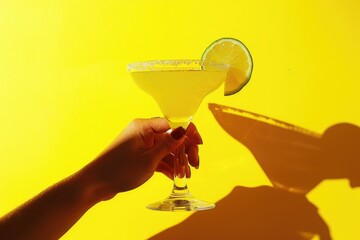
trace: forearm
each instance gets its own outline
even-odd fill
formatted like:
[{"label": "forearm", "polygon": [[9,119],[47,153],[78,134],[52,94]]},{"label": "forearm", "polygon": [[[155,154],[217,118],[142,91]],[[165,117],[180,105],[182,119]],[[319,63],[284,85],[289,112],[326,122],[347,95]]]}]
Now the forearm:
[{"label": "forearm", "polygon": [[58,239],[72,227],[87,210],[103,199],[97,188],[93,186],[89,183],[87,178],[83,176],[85,174],[77,173],[52,186],[10,213],[0,219],[0,239],[22,239],[20,240],[30,239],[38,240],[45,239]]}]

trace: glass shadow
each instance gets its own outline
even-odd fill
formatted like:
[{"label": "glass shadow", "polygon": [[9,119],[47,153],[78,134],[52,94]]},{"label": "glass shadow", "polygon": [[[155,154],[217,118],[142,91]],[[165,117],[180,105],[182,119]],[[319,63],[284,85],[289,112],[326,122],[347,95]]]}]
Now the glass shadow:
[{"label": "glass shadow", "polygon": [[328,227],[319,214],[316,207],[306,199],[305,195],[293,193],[284,190],[266,186],[251,188],[236,186],[231,193],[221,200],[216,203],[216,207],[213,210],[195,213],[179,224],[165,230],[150,238],[152,240],[160,240],[171,239],[175,240],[192,239],[205,239],[216,240],[220,239],[233,240],[243,239],[250,240],[263,240],[267,239],[286,240],[311,240],[316,234],[320,240],[331,240]]},{"label": "glass shadow", "polygon": [[234,138],[249,149],[252,153],[267,176],[275,187],[281,188],[293,192],[306,194],[322,181],[326,179],[338,179],[343,178],[349,180],[351,187],[360,187],[360,127],[349,123],[340,123],[333,125],[326,129],[324,133],[320,134],[279,120],[258,114],[243,110],[215,104],[209,104],[209,108],[217,121],[224,130]]}]

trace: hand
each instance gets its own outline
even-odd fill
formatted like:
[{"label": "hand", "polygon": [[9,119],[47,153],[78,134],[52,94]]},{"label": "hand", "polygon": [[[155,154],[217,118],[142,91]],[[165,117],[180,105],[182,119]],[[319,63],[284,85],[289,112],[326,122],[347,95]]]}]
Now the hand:
[{"label": "hand", "polygon": [[[174,151],[169,154],[160,161],[156,171],[162,172],[164,174],[172,180],[174,178],[175,170],[178,177],[185,177],[190,178],[191,174],[190,165],[198,169],[199,165],[198,145],[202,144],[202,140],[194,124],[190,123],[186,130],[185,140],[184,140],[183,144]],[[176,156],[178,157],[180,162],[176,165],[176,170],[174,165]]]},{"label": "hand", "polygon": [[[199,164],[198,151],[198,144],[202,144],[201,138],[194,124],[190,124],[186,131],[181,128],[176,129],[170,133],[170,128],[166,120],[161,118],[148,119],[150,120],[140,119],[134,120],[113,142],[105,151],[92,162],[79,172],[92,184],[98,187],[100,195],[103,195],[103,200],[110,199],[118,193],[133,189],[143,184],[157,171],[161,172],[172,179],[174,174],[173,154],[183,143],[187,154],[188,163],[192,166],[198,168]],[[190,168],[187,164],[186,172],[186,176],[190,178]]]},{"label": "hand", "polygon": [[101,201],[110,199],[119,192],[127,191],[137,187],[144,183],[153,175],[154,171],[159,171],[172,178],[174,174],[173,159],[173,153],[178,152],[180,148],[185,148],[186,155],[186,175],[190,177],[190,169],[187,163],[198,168],[198,145],[203,142],[194,125],[190,124],[186,131],[181,128],[176,129],[170,133],[167,120],[158,118],[147,120],[134,120],[114,141],[108,148],[93,161],[76,173],[55,184],[0,219],[0,239],[59,239],[90,208]]}]

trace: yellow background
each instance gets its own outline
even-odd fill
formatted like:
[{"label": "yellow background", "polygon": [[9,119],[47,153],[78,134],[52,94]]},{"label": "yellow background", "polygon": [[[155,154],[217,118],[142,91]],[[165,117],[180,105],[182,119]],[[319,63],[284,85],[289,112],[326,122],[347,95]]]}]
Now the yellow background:
[{"label": "yellow background", "polygon": [[[321,133],[330,125],[344,121],[360,125],[359,97],[360,83],[360,27],[360,4],[357,0],[303,1],[239,1],[235,0],[207,1],[184,0],[180,1],[141,0],[125,1],[22,1],[0,0],[0,215],[4,214],[50,185],[74,172],[93,159],[133,118],[159,116],[160,112],[153,100],[135,86],[126,70],[126,64],[137,60],[199,58],[208,44],[221,37],[233,37],[242,40],[251,51],[254,61],[254,71],[251,81],[240,94],[223,98],[221,88],[205,99],[194,120],[204,139],[204,144],[200,150],[201,166],[189,183],[191,192],[214,203],[224,197],[237,185],[251,187],[271,184],[249,151],[222,130],[206,106],[210,102],[239,108],[270,116]],[[157,173],[151,180],[139,189],[119,195],[111,201],[99,204],[88,212],[62,239],[145,239],[187,218],[192,213],[161,213],[148,210],[143,206],[168,194],[172,183]],[[351,189],[346,180],[329,180],[322,183],[307,195],[317,208],[330,229],[334,240],[360,239],[360,189]],[[174,92],[181,99],[187,93]]]}]

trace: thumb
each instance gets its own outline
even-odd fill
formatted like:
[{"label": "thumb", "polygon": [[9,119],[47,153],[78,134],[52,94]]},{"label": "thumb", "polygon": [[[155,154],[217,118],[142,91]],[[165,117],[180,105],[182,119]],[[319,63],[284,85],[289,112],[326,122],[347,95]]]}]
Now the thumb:
[{"label": "thumb", "polygon": [[160,160],[162,159],[169,154],[175,152],[175,151],[183,142],[184,141],[186,132],[184,128],[180,127],[174,130],[170,133],[168,132],[164,134],[160,141],[158,141],[155,145],[152,150],[155,156],[159,158]]}]

